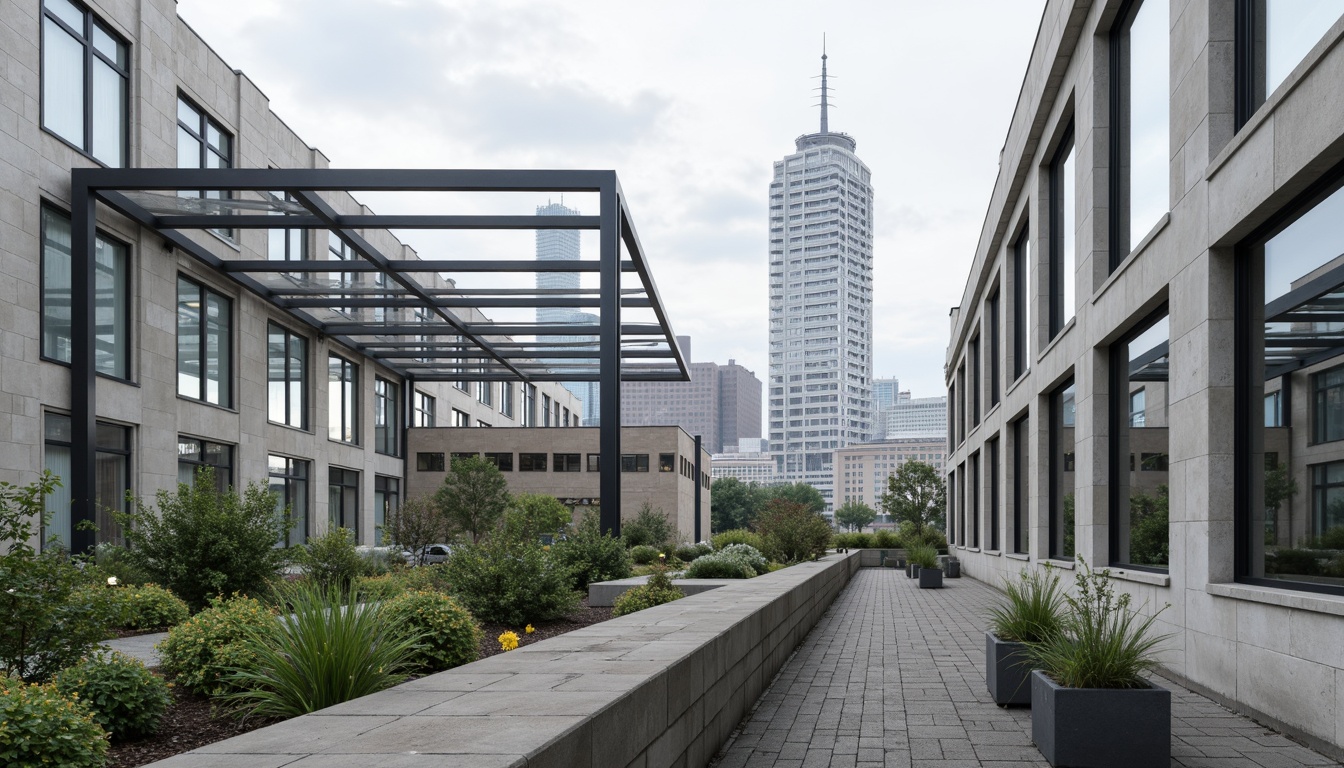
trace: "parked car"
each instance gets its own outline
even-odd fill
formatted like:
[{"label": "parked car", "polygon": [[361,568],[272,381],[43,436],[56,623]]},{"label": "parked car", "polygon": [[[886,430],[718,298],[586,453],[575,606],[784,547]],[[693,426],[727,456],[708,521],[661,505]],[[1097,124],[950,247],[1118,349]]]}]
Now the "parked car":
[{"label": "parked car", "polygon": [[402,550],[402,556],[409,565],[442,563],[446,561],[451,554],[452,548],[449,544],[430,544],[414,553],[408,550]]}]

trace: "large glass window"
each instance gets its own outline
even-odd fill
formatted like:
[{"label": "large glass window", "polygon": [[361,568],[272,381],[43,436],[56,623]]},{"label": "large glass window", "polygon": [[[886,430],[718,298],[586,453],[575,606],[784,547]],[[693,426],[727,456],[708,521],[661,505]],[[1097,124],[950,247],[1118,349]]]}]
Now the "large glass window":
[{"label": "large glass window", "polygon": [[993,551],[999,550],[1000,542],[1000,469],[999,464],[1000,458],[999,439],[997,436],[986,442],[986,501],[988,521],[986,539],[986,549]]},{"label": "large glass window", "polygon": [[[307,231],[299,228],[268,229],[268,242],[267,259],[274,261],[299,261],[308,259]],[[302,210],[294,196],[286,192],[273,192],[271,195],[276,204],[284,207],[288,210]],[[276,216],[285,215],[280,212],[273,212]]]},{"label": "large glass window", "polygon": [[[115,518],[115,514],[129,512],[126,496],[131,487],[131,431],[129,427],[97,422],[95,436],[95,543],[123,543],[122,531]],[[43,547],[70,548],[73,533],[72,494],[69,480],[72,473],[72,428],[70,416],[47,412],[44,416],[44,468],[63,481],[62,485],[45,498],[45,510],[49,518],[39,535]]]},{"label": "large glass window", "polygon": [[1029,231],[1025,228],[1012,247],[1013,261],[1013,375],[1014,381],[1030,368],[1030,341],[1032,337],[1031,318],[1031,300],[1035,292],[1031,287],[1031,260]]},{"label": "large glass window", "polygon": [[383,534],[387,518],[395,515],[400,507],[400,485],[398,477],[375,476],[374,517],[374,546],[382,546],[384,542]]},{"label": "large glass window", "polygon": [[374,447],[376,452],[394,456],[400,455],[400,434],[401,430],[399,397],[400,389],[398,385],[380,377],[375,377],[374,394]]},{"label": "large glass window", "polygon": [[523,427],[533,427],[537,426],[536,408],[537,400],[537,389],[535,385],[526,383],[524,393]]},{"label": "large glass window", "polygon": [[[122,379],[130,378],[129,307],[129,248],[98,233],[95,241],[94,270],[95,369],[100,373]],[[71,224],[68,217],[44,205],[41,209],[42,241],[42,353],[44,357],[66,363],[71,362],[73,352],[72,329],[72,248]]]},{"label": "large glass window", "polygon": [[543,427],[552,427],[551,399],[550,396],[543,394],[542,397],[542,403]]},{"label": "large glass window", "polygon": [[420,427],[434,427],[436,423],[436,398],[422,392],[416,391],[414,402],[413,426]]},{"label": "large glass window", "polygon": [[968,504],[969,546],[979,548],[983,523],[981,517],[981,489],[980,485],[981,477],[980,471],[981,455],[978,451],[970,456],[970,473],[967,485]]},{"label": "large glass window", "polygon": [[956,469],[948,472],[947,489],[947,517],[948,525],[947,538],[950,544],[958,544],[960,532],[957,518],[958,512],[957,494],[958,490],[958,474]]},{"label": "large glass window", "polygon": [[970,371],[969,385],[967,393],[970,404],[971,427],[973,428],[979,425],[981,416],[981,392],[982,388],[981,373],[981,346],[980,337],[977,336],[970,341],[968,354]]},{"label": "large glass window", "polygon": [[288,515],[292,525],[289,530],[286,539],[277,543],[283,546],[297,546],[306,542],[308,535],[308,526],[309,462],[271,454],[268,458],[268,474],[269,488],[275,499],[277,516]]},{"label": "large glass window", "polygon": [[514,418],[514,394],[515,388],[513,384],[508,382],[501,383],[500,396],[500,403],[499,410],[501,414],[510,419]]},{"label": "large glass window", "polygon": [[81,5],[65,0],[44,0],[42,27],[42,126],[109,167],[125,167],[128,148],[129,45]]},{"label": "large glass window", "polygon": [[1000,299],[997,289],[986,302],[985,333],[987,337],[986,359],[988,371],[988,402],[991,409],[1000,402],[1001,380]]},{"label": "large glass window", "polygon": [[964,359],[957,370],[957,391],[961,392],[964,401],[958,403],[956,424],[957,444],[964,442],[966,434],[966,414],[969,398],[966,382],[966,365]]},{"label": "large glass window", "polygon": [[[1112,564],[1166,569],[1169,562],[1169,495],[1168,462],[1169,325],[1166,308],[1149,318],[1111,348],[1111,388],[1117,395],[1110,400],[1119,407],[1111,412],[1110,481],[1110,559]],[[1141,461],[1131,465],[1130,455],[1141,456]]]},{"label": "large glass window", "polygon": [[1076,230],[1075,169],[1073,128],[1070,124],[1050,166],[1050,242],[1050,338],[1057,336],[1074,316],[1076,300],[1076,259],[1075,246]]},{"label": "large glass window", "polygon": [[[179,94],[177,106],[177,164],[179,168],[208,169],[232,167],[232,135],[203,110]],[[194,193],[179,191],[180,195],[196,197],[212,200],[229,199],[231,193],[214,190],[204,190]],[[231,230],[218,229],[212,230],[226,237],[232,237]]]},{"label": "large glass window", "polygon": [[1028,417],[1021,417],[1011,425],[1013,445],[1013,488],[1011,529],[1009,535],[1009,550],[1017,554],[1029,554],[1029,508],[1030,498]]},{"label": "large glass window", "polygon": [[359,365],[336,355],[329,355],[328,393],[328,427],[330,439],[348,443],[357,443],[359,439]]},{"label": "large glass window", "polygon": [[649,454],[623,454],[621,457],[621,472],[649,472]]},{"label": "large glass window", "polygon": [[[1344,592],[1344,502],[1336,485],[1344,469],[1344,366],[1344,326],[1338,310],[1344,299],[1344,194],[1338,171],[1332,185],[1289,208],[1291,216],[1271,230],[1255,236],[1238,250],[1237,371],[1237,566],[1239,579],[1282,586],[1286,580],[1299,589]],[[1294,403],[1306,403],[1307,420],[1299,425],[1292,417]],[[1149,402],[1148,421],[1155,410]]]},{"label": "large glass window", "polygon": [[486,381],[481,381],[478,386],[478,401],[483,404],[489,406],[493,404],[493,383]]},{"label": "large glass window", "polygon": [[270,421],[302,429],[307,427],[307,348],[306,339],[274,323],[268,323],[268,417]]},{"label": "large glass window", "polygon": [[1280,85],[1344,12],[1338,0],[1238,0],[1237,13],[1238,126],[1244,124],[1254,112]]},{"label": "large glass window", "polygon": [[178,395],[222,406],[231,406],[232,349],[231,320],[231,300],[201,285],[183,277],[178,277],[177,329],[177,349]]},{"label": "large glass window", "polygon": [[1126,4],[1110,35],[1111,54],[1112,164],[1110,223],[1111,228],[1110,269],[1115,269],[1167,211],[1169,206],[1170,150],[1169,0],[1139,0]]},{"label": "large glass window", "polygon": [[1050,462],[1049,558],[1072,560],[1075,553],[1075,388],[1073,380],[1069,380],[1055,391],[1050,398]]},{"label": "large glass window", "polygon": [[179,437],[178,448],[178,482],[194,488],[198,471],[203,467],[211,467],[213,471],[216,490],[223,492],[233,485],[234,448],[230,445],[189,437]]},{"label": "large glass window", "polygon": [[329,487],[328,504],[329,526],[346,528],[355,533],[355,541],[359,542],[359,473],[353,470],[331,467],[329,471]]}]

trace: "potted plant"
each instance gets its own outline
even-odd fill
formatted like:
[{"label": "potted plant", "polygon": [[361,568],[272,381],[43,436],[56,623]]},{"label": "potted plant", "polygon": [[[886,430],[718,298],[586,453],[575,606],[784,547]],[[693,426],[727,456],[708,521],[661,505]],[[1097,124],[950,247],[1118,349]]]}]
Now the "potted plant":
[{"label": "potted plant", "polygon": [[937,551],[931,547],[925,546],[912,548],[909,552],[909,557],[911,562],[918,566],[919,588],[924,589],[942,588],[943,572],[938,566],[937,557]]},{"label": "potted plant", "polygon": [[1169,636],[1153,634],[1153,625],[1163,608],[1144,618],[1131,606],[1129,594],[1114,595],[1108,571],[1094,572],[1079,560],[1075,595],[1065,597],[1067,605],[1059,632],[1025,648],[1032,665],[1032,739],[1051,765],[1081,768],[1166,768],[1170,763],[1170,691],[1146,680],[1142,674],[1156,667],[1155,648]]},{"label": "potted plant", "polygon": [[1028,643],[1040,643],[1059,632],[1062,612],[1065,602],[1058,574],[1047,563],[1043,571],[1022,570],[1016,580],[1004,579],[1004,600],[990,612],[990,628],[986,633],[986,679],[988,688],[995,703],[1002,706],[1031,704],[1030,663],[1025,651]]}]

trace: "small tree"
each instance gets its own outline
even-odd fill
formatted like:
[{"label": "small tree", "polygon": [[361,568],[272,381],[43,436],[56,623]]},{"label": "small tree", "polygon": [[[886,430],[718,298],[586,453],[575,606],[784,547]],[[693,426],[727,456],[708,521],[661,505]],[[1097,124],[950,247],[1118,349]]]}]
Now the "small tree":
[{"label": "small tree", "polygon": [[622,527],[622,537],[628,547],[647,545],[659,548],[674,540],[676,531],[663,509],[654,509],[650,503],[644,502],[635,519]]},{"label": "small tree", "polygon": [[505,526],[509,528],[512,534],[522,538],[537,539],[544,535],[557,533],[572,521],[572,512],[555,497],[550,495],[528,493],[514,496],[511,505],[505,514]]},{"label": "small tree", "polygon": [[172,590],[195,610],[205,607],[212,596],[235,593],[259,594],[286,563],[286,552],[275,545],[286,536],[291,523],[288,509],[277,515],[275,498],[261,482],[250,482],[241,497],[231,488],[223,492],[216,491],[213,467],[201,466],[196,473],[194,486],[179,484],[176,492],[158,491],[155,506],[136,501],[135,512],[117,515],[130,545],[128,560],[145,570],[155,582]]},{"label": "small tree", "polygon": [[862,502],[852,501],[846,503],[836,510],[834,514],[836,522],[853,530],[857,531],[870,524],[876,519],[876,512]]},{"label": "small tree", "polygon": [[628,578],[631,573],[631,558],[628,550],[621,540],[601,530],[598,511],[589,511],[565,539],[557,543],[550,552],[552,559],[567,568],[571,574],[573,588],[585,591],[591,582]]},{"label": "small tree", "polygon": [[758,512],[767,499],[769,489],[765,488],[754,482],[745,483],[734,477],[722,477],[713,481],[711,488],[711,532],[717,532],[748,528],[753,523]]},{"label": "small tree", "polygon": [[412,553],[417,559],[417,564],[423,564],[425,548],[432,544],[441,542],[448,538],[448,526],[441,511],[431,498],[423,496],[408,499],[397,509],[389,512],[384,529],[384,534],[390,541]]},{"label": "small tree", "polygon": [[761,534],[768,555],[781,562],[790,563],[813,559],[824,554],[833,534],[832,528],[821,514],[800,503],[778,498],[769,502],[757,517],[757,530]]},{"label": "small tree", "polygon": [[823,496],[816,488],[804,482],[773,486],[766,489],[767,500],[781,499],[802,505],[813,512],[820,513],[825,510],[826,506]]},{"label": "small tree", "polygon": [[498,526],[511,500],[507,487],[507,481],[495,465],[479,457],[454,457],[443,483],[435,495],[434,500],[450,528],[469,534],[473,542],[479,542],[483,535]]},{"label": "small tree", "polygon": [[886,513],[892,515],[895,521],[910,523],[916,535],[923,536],[925,527],[933,527],[941,530],[944,526],[944,512],[946,500],[946,488],[945,481],[933,466],[919,461],[907,461],[901,465],[895,473],[888,478],[888,487],[882,498],[881,504]]}]

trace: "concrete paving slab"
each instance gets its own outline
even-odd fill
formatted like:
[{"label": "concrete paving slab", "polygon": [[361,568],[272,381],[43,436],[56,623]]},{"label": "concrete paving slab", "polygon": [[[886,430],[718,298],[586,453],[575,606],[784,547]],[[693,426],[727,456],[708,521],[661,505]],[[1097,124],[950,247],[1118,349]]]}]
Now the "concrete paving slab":
[{"label": "concrete paving slab", "polygon": [[112,650],[115,650],[139,660],[149,667],[158,667],[161,663],[160,656],[155,646],[167,637],[167,632],[161,632],[104,641],[101,645]]}]

